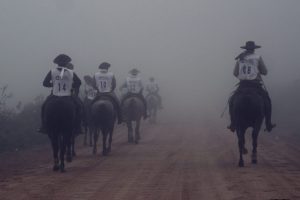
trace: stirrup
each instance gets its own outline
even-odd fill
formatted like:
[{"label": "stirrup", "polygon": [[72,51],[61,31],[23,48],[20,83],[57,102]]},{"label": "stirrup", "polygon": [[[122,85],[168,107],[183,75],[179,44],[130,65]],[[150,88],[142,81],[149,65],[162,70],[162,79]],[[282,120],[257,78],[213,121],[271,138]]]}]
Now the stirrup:
[{"label": "stirrup", "polygon": [[227,125],[227,130],[228,128],[231,132],[235,132],[235,129],[232,124],[228,126]]}]

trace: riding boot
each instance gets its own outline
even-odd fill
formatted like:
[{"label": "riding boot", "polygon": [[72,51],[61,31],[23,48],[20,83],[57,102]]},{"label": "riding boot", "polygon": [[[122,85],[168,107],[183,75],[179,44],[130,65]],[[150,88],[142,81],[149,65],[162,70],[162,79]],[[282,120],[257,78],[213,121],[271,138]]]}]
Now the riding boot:
[{"label": "riding boot", "polygon": [[229,111],[231,122],[229,126],[226,127],[230,130],[230,131],[235,132],[235,120],[233,108],[233,95],[229,100]]},{"label": "riding boot", "polygon": [[272,108],[271,100],[267,92],[264,92],[266,93],[262,96],[264,96],[265,106],[265,118],[266,130],[269,132],[273,131],[272,130],[276,125],[277,124],[272,124],[271,120]]}]

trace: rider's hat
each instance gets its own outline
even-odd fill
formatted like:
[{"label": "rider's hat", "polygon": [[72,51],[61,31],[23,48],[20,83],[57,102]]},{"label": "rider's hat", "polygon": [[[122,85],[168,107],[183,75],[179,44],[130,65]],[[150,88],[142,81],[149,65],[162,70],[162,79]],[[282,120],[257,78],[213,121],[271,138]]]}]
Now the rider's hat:
[{"label": "rider's hat", "polygon": [[106,62],[104,62],[99,65],[99,69],[108,69],[110,66],[110,64]]},{"label": "rider's hat", "polygon": [[54,63],[60,66],[65,66],[70,62],[71,62],[72,59],[67,55],[65,54],[59,54],[53,61]]},{"label": "rider's hat", "polygon": [[241,46],[240,48],[248,50],[253,50],[258,48],[262,48],[260,47],[262,46],[256,45],[254,41],[247,41],[245,45],[246,46]]},{"label": "rider's hat", "polygon": [[133,75],[136,75],[141,72],[135,68],[133,68],[133,69],[128,72]]}]

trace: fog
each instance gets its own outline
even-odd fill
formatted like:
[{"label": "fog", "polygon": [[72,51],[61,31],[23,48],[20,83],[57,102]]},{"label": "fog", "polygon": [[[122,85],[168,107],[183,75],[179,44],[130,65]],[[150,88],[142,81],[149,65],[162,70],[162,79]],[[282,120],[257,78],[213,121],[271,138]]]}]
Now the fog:
[{"label": "fog", "polygon": [[[96,72],[99,64],[104,61],[112,63],[111,70],[115,73],[118,86],[123,82],[129,70],[134,67],[141,70],[141,75],[146,84],[149,76],[155,76],[160,86],[166,112],[174,116],[182,116],[187,117],[197,113],[219,117],[234,86],[238,82],[232,75],[233,68],[235,63],[234,59],[241,51],[240,46],[244,45],[247,40],[253,40],[263,47],[256,52],[262,55],[269,71],[268,77],[263,77],[272,97],[276,96],[277,88],[299,79],[300,31],[300,0],[254,0],[250,1],[238,0],[150,0],[114,0],[29,0],[23,1],[1,0],[0,5],[0,85],[8,84],[10,90],[14,95],[14,101],[21,100],[27,102],[32,100],[37,94],[49,95],[49,89],[43,88],[42,82],[47,72],[55,66],[52,61],[57,54],[64,53],[72,57],[76,73],[82,78],[84,74],[92,74]],[[272,99],[276,103],[277,99]]]}]

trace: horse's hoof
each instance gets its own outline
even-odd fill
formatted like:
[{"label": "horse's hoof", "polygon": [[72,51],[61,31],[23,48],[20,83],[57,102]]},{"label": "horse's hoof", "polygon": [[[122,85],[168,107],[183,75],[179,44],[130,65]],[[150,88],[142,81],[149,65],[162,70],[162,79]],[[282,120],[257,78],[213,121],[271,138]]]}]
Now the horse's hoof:
[{"label": "horse's hoof", "polygon": [[138,140],[135,140],[135,144],[138,144]]},{"label": "horse's hoof", "polygon": [[53,167],[53,171],[58,171],[59,170],[59,166],[58,165],[54,165]]},{"label": "horse's hoof", "polygon": [[64,165],[61,165],[60,168],[60,172],[62,173],[66,172],[65,169]]},{"label": "horse's hoof", "polygon": [[239,163],[239,167],[244,167],[244,162],[240,161]]},{"label": "horse's hoof", "polygon": [[244,156],[246,154],[248,154],[248,152],[247,148],[244,148],[243,151]]},{"label": "horse's hoof", "polygon": [[67,156],[66,160],[68,161],[66,162],[72,162],[72,156],[68,155],[70,156]]},{"label": "horse's hoof", "polygon": [[253,159],[252,162],[252,164],[257,164],[257,160],[255,159]]},{"label": "horse's hoof", "polygon": [[107,156],[109,154],[106,152],[107,151],[103,152],[102,153],[103,156]]},{"label": "horse's hoof", "polygon": [[73,157],[76,157],[76,153],[74,151],[72,154]]}]

